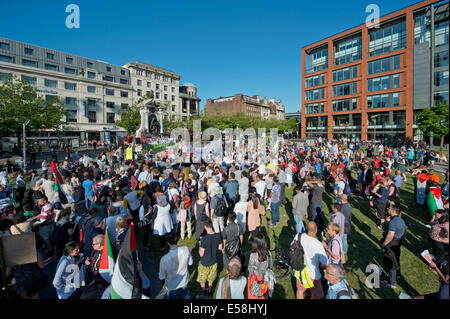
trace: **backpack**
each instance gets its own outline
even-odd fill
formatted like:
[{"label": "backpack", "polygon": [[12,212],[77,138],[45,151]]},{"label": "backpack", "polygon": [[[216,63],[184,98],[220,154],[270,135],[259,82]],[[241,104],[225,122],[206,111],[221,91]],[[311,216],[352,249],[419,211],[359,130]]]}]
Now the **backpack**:
[{"label": "backpack", "polygon": [[301,238],[302,234],[299,235],[301,236],[297,239],[299,240],[294,240],[294,242],[289,248],[287,252],[287,261],[290,266],[295,270],[300,271],[304,268],[304,252],[303,248],[301,244]]},{"label": "backpack", "polygon": [[227,210],[227,206],[222,194],[218,198],[215,210],[214,209],[214,214],[218,217],[224,217],[226,213]]},{"label": "backpack", "polygon": [[346,290],[342,290],[336,294],[336,299],[340,299],[341,296],[348,296],[352,299],[359,299],[357,295],[353,289],[347,283],[346,285],[347,289]]}]

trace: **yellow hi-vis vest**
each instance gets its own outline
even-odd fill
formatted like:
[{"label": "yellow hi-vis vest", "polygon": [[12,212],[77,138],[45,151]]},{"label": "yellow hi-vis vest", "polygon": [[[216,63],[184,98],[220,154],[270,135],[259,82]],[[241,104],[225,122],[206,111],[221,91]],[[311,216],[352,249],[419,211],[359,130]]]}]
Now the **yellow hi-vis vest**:
[{"label": "yellow hi-vis vest", "polygon": [[294,277],[300,280],[302,284],[305,289],[309,289],[314,287],[314,283],[311,279],[308,271],[306,265],[301,272],[299,270],[295,270],[294,273]]}]

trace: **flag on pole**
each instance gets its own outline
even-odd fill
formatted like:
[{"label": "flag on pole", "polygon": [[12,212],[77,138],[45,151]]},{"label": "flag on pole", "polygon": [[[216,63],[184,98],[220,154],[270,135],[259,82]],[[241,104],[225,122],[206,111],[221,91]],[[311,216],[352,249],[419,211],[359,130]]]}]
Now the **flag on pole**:
[{"label": "flag on pole", "polygon": [[137,266],[137,251],[131,248],[136,247],[136,243],[132,243],[132,236],[134,236],[134,227],[130,228],[127,232],[126,236],[122,245],[115,265],[111,283],[111,299],[142,299],[142,281]]},{"label": "flag on pole", "polygon": [[113,254],[110,242],[108,235],[108,231],[106,228],[106,232],[104,238],[103,249],[99,265],[99,272],[102,277],[108,282],[111,283],[112,275],[113,277],[114,267],[114,261]]}]

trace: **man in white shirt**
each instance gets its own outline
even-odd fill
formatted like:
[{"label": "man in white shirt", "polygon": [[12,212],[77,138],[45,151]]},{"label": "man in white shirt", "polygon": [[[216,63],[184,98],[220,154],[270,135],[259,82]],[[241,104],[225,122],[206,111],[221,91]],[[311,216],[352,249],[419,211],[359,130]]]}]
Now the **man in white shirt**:
[{"label": "man in white shirt", "polygon": [[264,199],[264,195],[266,187],[266,185],[265,181],[263,181],[261,176],[259,173],[256,177],[256,182],[254,185],[254,186],[256,189],[257,195],[258,193],[261,197],[261,199]]},{"label": "man in white shirt", "polygon": [[[311,299],[320,299],[324,297],[324,294],[321,282],[321,275],[319,267],[320,264],[327,265],[328,259],[322,243],[316,238],[317,230],[317,226],[315,222],[311,221],[306,226],[307,233],[301,236],[301,244],[304,250],[304,260],[310,277],[314,284],[314,287],[309,289],[311,289]],[[297,278],[297,288],[296,295],[297,299],[304,299],[304,292],[308,289],[303,286],[302,281]],[[292,245],[296,239],[297,241],[300,234],[297,234],[291,244]]]},{"label": "man in white shirt", "polygon": [[178,299],[178,293],[179,291],[184,299],[190,299],[190,293],[187,285],[189,280],[189,275],[188,266],[193,265],[193,259],[188,247],[184,246],[181,247],[177,246],[177,238],[175,234],[171,233],[167,235],[167,242],[170,248],[169,252],[161,258],[159,270],[159,280],[165,280],[165,284],[167,291],[167,295],[169,299]]}]

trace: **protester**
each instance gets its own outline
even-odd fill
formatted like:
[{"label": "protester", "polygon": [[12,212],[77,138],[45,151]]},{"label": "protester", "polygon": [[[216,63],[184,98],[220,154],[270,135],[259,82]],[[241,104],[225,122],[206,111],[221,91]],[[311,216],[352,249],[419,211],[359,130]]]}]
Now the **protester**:
[{"label": "protester", "polygon": [[233,257],[226,268],[226,276],[220,279],[218,285],[216,296],[216,299],[245,299],[244,293],[246,288],[247,281],[246,277],[241,275],[241,267],[242,269],[241,259],[238,257]]}]

